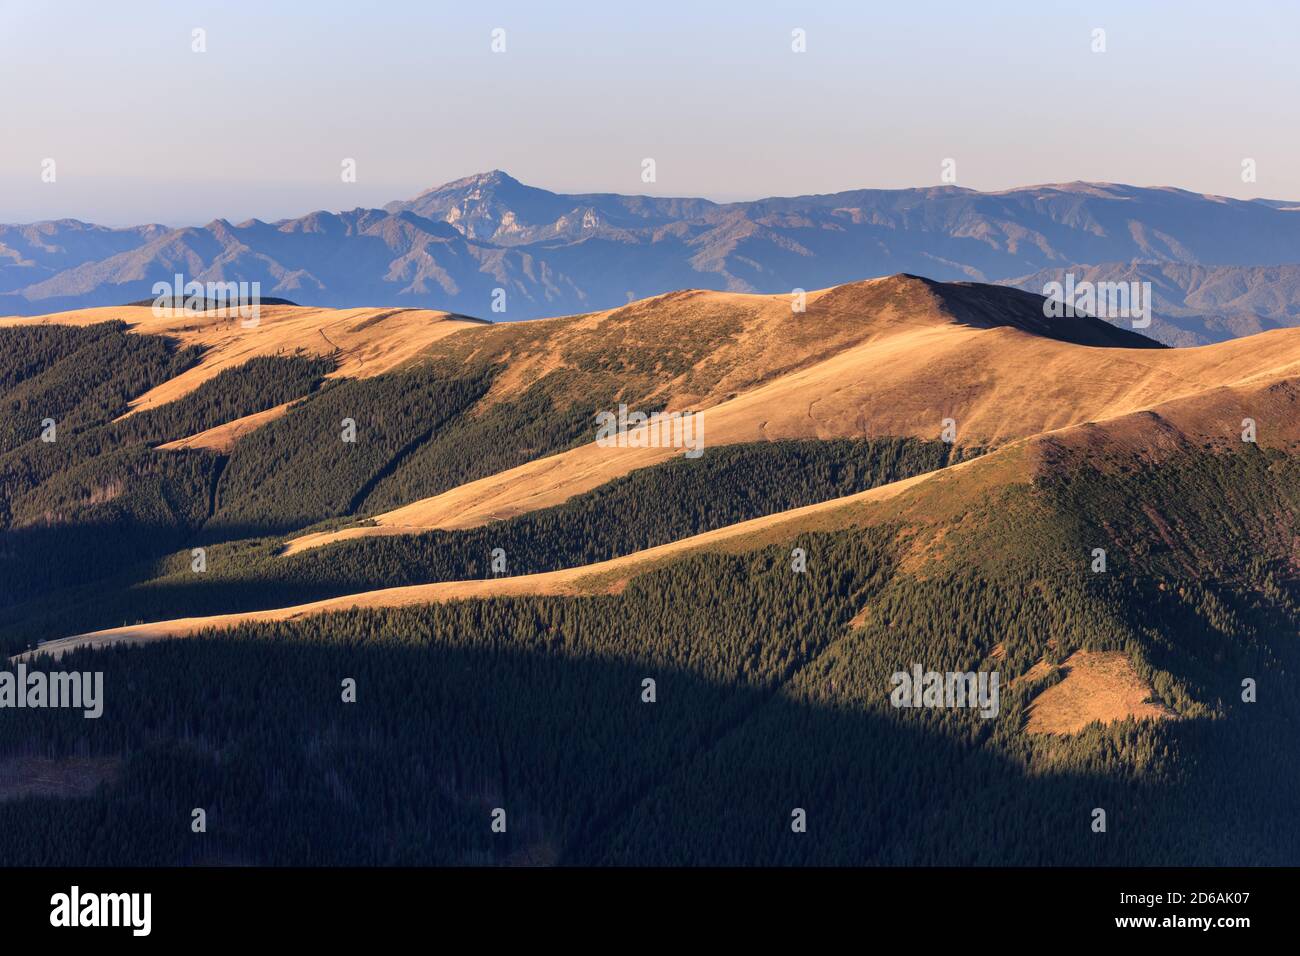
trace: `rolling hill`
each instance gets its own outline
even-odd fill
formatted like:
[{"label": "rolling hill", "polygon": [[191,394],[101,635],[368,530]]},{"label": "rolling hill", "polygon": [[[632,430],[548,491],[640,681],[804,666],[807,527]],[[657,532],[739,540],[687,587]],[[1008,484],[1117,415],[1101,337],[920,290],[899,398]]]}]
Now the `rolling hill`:
[{"label": "rolling hill", "polygon": [[238,367],[254,357],[299,354],[337,357],[338,364],[332,375],[360,379],[384,373],[407,361],[438,339],[463,328],[484,325],[480,320],[425,310],[393,309],[327,310],[293,306],[262,306],[256,328],[244,328],[238,316],[192,315],[181,310],[155,310],[144,306],[117,306],[73,311],[35,318],[0,318],[0,328],[29,328],[39,325],[82,327],[108,322],[122,322],[132,334],[160,336],[203,351],[201,361],[181,375],[134,399],[127,414],[167,403],[188,394],[223,371]]},{"label": "rolling hill", "polygon": [[[1128,414],[1163,401],[1242,383],[1279,380],[1300,373],[1300,338],[1288,331],[1203,349],[1156,349],[1151,342],[1093,321],[1044,331],[1040,298],[1020,299],[992,287],[937,284],[910,277],[897,277],[812,293],[807,313],[792,323],[783,297],[767,300],[701,292],[671,303],[702,319],[710,306],[723,306],[738,314],[744,305],[767,304],[758,318],[783,356],[798,357],[800,342],[778,332],[792,325],[814,324],[819,339],[841,313],[870,316],[858,340],[845,340],[833,355],[814,354],[778,377],[763,378],[738,395],[728,385],[702,397],[698,390],[670,397],[667,409],[695,401],[705,410],[706,440],[711,446],[788,439],[900,436],[937,439],[946,418],[955,421],[959,446],[987,449],[1033,434]],[[672,448],[603,448],[594,441],[369,517],[365,526],[312,534],[289,542],[288,554],[339,540],[442,528],[466,528],[556,504],[635,469],[668,460],[681,452]],[[646,305],[668,314],[668,303],[650,300]],[[598,314],[585,321],[608,322],[611,314]],[[709,361],[727,362],[726,352],[716,352]],[[753,332],[736,341],[750,342]]]},{"label": "rolling hill", "polygon": [[[0,828],[10,860],[56,861],[89,844],[96,862],[731,864],[1154,864],[1284,862],[1299,850],[1274,824],[1300,776],[1284,750],[1299,719],[1300,543],[1300,329],[1279,329],[1202,347],[1174,349],[1089,317],[1048,319],[1039,296],[1002,286],[895,276],[809,291],[803,313],[784,296],[690,289],[574,316],[490,325],[423,311],[266,307],[260,328],[120,308],[5,321],[0,381],[14,427],[0,435],[6,601],[0,609],[0,641],[26,665],[102,670],[115,718],[92,736],[75,713],[0,722],[0,756],[40,760],[50,780],[90,759],[115,769],[94,792],[0,801]],[[705,452],[596,445],[594,414],[617,406],[702,413]],[[1002,676],[996,712],[891,706],[890,675],[916,667]],[[127,836],[196,793],[209,793],[221,841],[199,852],[164,830],[146,844]],[[496,842],[481,822],[490,807],[508,807],[511,838]],[[1097,839],[1087,824],[1094,807],[1106,807],[1118,839]],[[41,409],[57,401],[58,442],[40,442]],[[791,841],[790,808],[805,808],[814,826]],[[556,211],[527,194],[526,228]],[[634,205],[619,215],[653,219],[672,210]],[[358,705],[337,703],[348,678],[358,685]],[[474,234],[496,236],[495,218],[477,218]],[[1261,705],[1242,695],[1244,679],[1259,684]],[[460,210],[435,195],[426,212]]]},{"label": "rolling hill", "polygon": [[[545,573],[408,586],[351,594],[289,608],[142,624],[60,639],[41,649],[58,655],[78,646],[95,647],[188,635],[247,622],[299,620],[315,614],[373,607],[399,607],[452,600],[529,595],[569,596],[596,593],[619,593],[633,577],[690,554],[705,551],[748,551],[795,540],[808,534],[899,522],[913,552],[907,561],[919,570],[952,545],[950,524],[957,523],[974,506],[1006,494],[1009,489],[1027,489],[1086,470],[1111,473],[1159,467],[1189,454],[1235,455],[1247,448],[1271,449],[1293,459],[1300,446],[1300,335],[1291,335],[1294,355],[1279,376],[1275,369],[1248,377],[1249,386],[1208,386],[1185,397],[1094,422],[1048,430],[1011,441],[986,455],[854,494],[745,521],[607,561]],[[1286,526],[1259,530],[1273,557],[1300,566],[1300,534]],[[1250,413],[1268,425],[1250,447],[1239,438],[1241,416]],[[365,535],[337,532],[311,544],[316,547]],[[958,528],[956,536],[975,539],[984,529]],[[1170,533],[1156,515],[1147,518],[1163,537]],[[526,493],[519,511],[542,506]],[[1294,496],[1300,489],[1282,482],[1276,490]],[[306,550],[293,538],[286,554]],[[408,535],[427,529],[398,525]],[[1265,523],[1270,516],[1258,513],[1250,519]]]}]

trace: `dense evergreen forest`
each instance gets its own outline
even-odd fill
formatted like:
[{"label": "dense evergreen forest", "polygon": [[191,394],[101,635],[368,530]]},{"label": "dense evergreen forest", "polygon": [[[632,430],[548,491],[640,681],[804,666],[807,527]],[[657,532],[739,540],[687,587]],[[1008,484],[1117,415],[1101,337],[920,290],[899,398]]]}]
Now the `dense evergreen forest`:
[{"label": "dense evergreen forest", "polygon": [[16,649],[40,639],[132,622],[284,606],[368,589],[492,576],[490,554],[499,547],[505,554],[506,573],[514,575],[553,570],[609,559],[745,520],[849,494],[944,466],[952,446],[903,438],[868,441],[783,441],[721,447],[693,461],[682,458],[635,472],[553,507],[469,530],[365,538],[281,558],[282,537],[214,544],[207,550],[207,571],[195,574],[188,549],[157,562],[139,584],[119,581],[61,592],[44,601],[15,609],[15,623],[0,629],[0,639]]},{"label": "dense evergreen forest", "polygon": [[181,399],[126,417],[130,400],[192,366],[201,357],[199,349],[179,349],[169,339],[128,334],[123,323],[106,323],[83,328],[51,326],[0,330],[0,378],[9,385],[0,401],[5,407],[0,436],[0,612],[72,585],[112,577],[123,568],[164,555],[186,543],[210,518],[214,488],[225,462],[222,456],[203,450],[155,452],[153,447],[309,394],[333,367],[332,360],[303,356],[257,358],[221,373]]},{"label": "dense evergreen forest", "polygon": [[[333,614],[31,662],[33,668],[104,672],[104,716],[87,721],[78,710],[0,709],[0,779],[25,760],[84,761],[112,770],[86,797],[0,796],[0,859],[9,865],[164,864],[1283,864],[1298,858],[1300,833],[1287,822],[1300,768],[1288,751],[1300,721],[1300,602],[1293,517],[1300,505],[1300,464],[1294,454],[1251,446],[1188,450],[1142,466],[1063,455],[1031,483],[992,488],[937,527],[904,516],[682,558],[632,578],[618,594],[480,600]],[[334,362],[302,355],[258,359],[221,374],[182,400],[119,420],[133,398],[198,361],[198,353],[112,325],[0,330],[0,398],[7,412],[0,443],[0,638],[9,650],[88,627],[287,603],[377,586],[487,576],[490,549],[504,548],[510,575],[592,562],[774,511],[835,497],[949,464],[949,445],[900,439],[739,445],[641,470],[549,509],[465,531],[359,540],[280,557],[287,532],[364,516],[585,439],[606,391],[577,395],[565,371],[544,374],[508,401],[484,404],[501,369],[491,362],[423,363],[363,382],[325,379]],[[1064,676],[1057,665],[1078,649],[1123,651],[1174,719],[1095,724],[1072,736],[1026,734],[1029,701]],[[995,670],[1003,677],[997,717],[948,708],[895,709],[889,702],[890,675],[918,663],[939,671]],[[224,453],[156,450],[157,445],[293,400],[290,411]],[[208,571],[191,570],[190,547],[205,547]],[[44,418],[57,421],[57,441],[40,441]],[[1094,808],[1107,810],[1107,832],[1092,832]],[[193,809],[206,811],[206,833],[191,830]],[[1092,570],[1095,548],[1106,549],[1107,571]],[[1242,699],[1245,678],[1258,684],[1257,702]],[[343,441],[343,419],[354,421],[357,441]]]},{"label": "dense evergreen forest", "polygon": [[[1001,570],[952,568],[923,581],[899,570],[891,527],[797,538],[810,557],[807,573],[795,573],[783,545],[744,555],[699,555],[635,578],[620,595],[473,601],[398,610],[360,611],[66,657],[61,666],[105,671],[105,717],[92,723],[67,712],[11,712],[0,724],[0,749],[8,753],[110,755],[122,759],[118,779],[82,801],[31,799],[0,804],[0,842],[13,862],[351,863],[1084,864],[1285,862],[1300,849],[1290,831],[1274,831],[1300,779],[1285,750],[1300,710],[1294,683],[1298,591],[1290,585],[1275,597],[1215,585],[1162,589],[1151,581],[1011,562]],[[1165,654],[1161,697],[1183,720],[1096,726],[1074,737],[1032,737],[1023,732],[1026,704],[1042,684],[1005,687],[996,720],[961,710],[896,710],[887,704],[888,675],[918,659],[946,669],[1003,668],[1042,657],[1051,640],[1057,659],[1080,647]],[[1240,674],[1257,675],[1267,704],[1235,704]],[[1154,649],[1147,629],[1152,626],[1199,639]],[[194,807],[207,811],[207,833],[189,830]],[[1090,831],[1091,812],[1108,812],[1108,833]],[[1183,696],[1191,687],[1208,694],[1214,710]],[[505,834],[490,829],[496,807],[508,814]],[[807,832],[790,829],[795,808],[807,813]],[[356,703],[343,702],[342,687],[355,679]],[[867,622],[848,623],[865,606]]]},{"label": "dense evergreen forest", "polygon": [[[7,584],[0,606],[0,646],[14,652],[51,637],[144,620],[280,606],[373,588],[486,576],[492,549],[504,549],[510,574],[549,570],[610,558],[753,517],[852,493],[946,465],[952,445],[911,440],[773,442],[715,449],[698,461],[674,461],[621,478],[557,507],[467,531],[365,539],[289,558],[278,556],[288,535],[390,508],[590,439],[595,409],[611,403],[620,375],[629,374],[643,392],[653,391],[654,379],[623,361],[612,368],[586,353],[574,356],[583,371],[553,369],[510,399],[479,407],[501,366],[456,357],[365,380],[325,380],[334,361],[302,355],[258,358],[227,370],[178,400],[116,421],[127,408],[126,398],[82,417],[88,424],[50,444],[31,438],[5,460],[14,479],[5,488],[10,520],[0,558]],[[48,330],[83,333],[93,344],[110,331],[120,347],[145,339],[161,355],[170,354],[165,340],[125,334],[119,324],[73,331],[50,326],[11,332],[38,340],[15,350],[14,374],[42,369],[23,354],[64,356],[86,347],[76,335],[48,335]],[[299,397],[288,413],[241,439],[228,455],[202,450],[155,452],[154,447]],[[206,572],[193,571],[192,548],[206,551]]]}]

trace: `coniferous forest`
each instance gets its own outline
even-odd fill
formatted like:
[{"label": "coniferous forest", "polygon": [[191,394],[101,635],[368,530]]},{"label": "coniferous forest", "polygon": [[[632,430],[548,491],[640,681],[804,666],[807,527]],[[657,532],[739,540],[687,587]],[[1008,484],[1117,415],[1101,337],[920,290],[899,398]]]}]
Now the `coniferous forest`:
[{"label": "coniferous forest", "polygon": [[[104,717],[88,721],[76,710],[0,710],[0,768],[80,760],[94,779],[75,795],[28,792],[0,799],[0,855],[9,865],[212,864],[643,864],[1118,865],[1287,863],[1300,852],[1293,829],[1275,830],[1300,782],[1290,750],[1300,713],[1300,591],[1293,562],[1300,465],[1282,449],[1185,448],[1166,460],[1134,466],[1078,456],[1017,484],[991,487],[956,505],[940,527],[899,512],[848,512],[822,530],[769,531],[648,567],[611,592],[465,600],[248,623],[191,637],[25,658],[31,668],[104,672]],[[979,451],[908,437],[735,444],[631,472],[557,505],[468,529],[363,538],[284,556],[285,542],[305,529],[329,529],[589,439],[591,413],[610,396],[577,393],[561,371],[484,410],[502,366],[494,361],[420,362],[368,380],[330,379],[335,361],[305,354],[260,358],[224,371],[178,400],[127,416],[132,399],[198,361],[197,352],[111,324],[0,330],[0,517],[0,638],[11,655],[53,638],[134,622],[273,608],[384,587],[494,577],[490,553],[502,548],[512,576],[581,566],[944,468]],[[1095,722],[1074,734],[1027,734],[1033,700],[1065,677],[1062,663],[1077,651],[1122,651],[1169,719]],[[919,662],[942,671],[996,671],[1003,676],[999,713],[890,706],[890,676]],[[286,402],[290,410],[224,451],[157,447]],[[341,456],[332,437],[349,418],[361,438]],[[1105,835],[1089,827],[1096,807],[1110,820]],[[194,809],[205,811],[206,832],[190,829]],[[194,547],[207,553],[202,574],[190,564]],[[1107,551],[1106,571],[1091,566],[1095,548]],[[502,444],[512,429],[533,438]]]}]

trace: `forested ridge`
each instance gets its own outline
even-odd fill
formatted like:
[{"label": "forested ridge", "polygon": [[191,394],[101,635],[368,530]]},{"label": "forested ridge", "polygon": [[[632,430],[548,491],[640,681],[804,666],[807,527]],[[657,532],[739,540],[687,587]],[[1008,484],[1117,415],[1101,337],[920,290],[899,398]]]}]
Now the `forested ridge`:
[{"label": "forested ridge", "polygon": [[[14,801],[0,805],[4,850],[13,861],[297,863],[1086,864],[1283,862],[1300,848],[1268,825],[1300,780],[1285,752],[1300,706],[1293,679],[1296,651],[1297,592],[1291,583],[1273,599],[1243,587],[1168,585],[1014,560],[1001,570],[951,567],[924,581],[899,570],[892,527],[809,536],[745,555],[697,555],[634,579],[622,594],[581,598],[518,598],[344,613],[65,657],[61,667],[105,670],[106,716],[91,727],[77,713],[49,712],[0,721],[5,752],[107,754],[125,758],[120,778],[86,801]],[[888,675],[917,661],[944,670],[995,667],[1008,676],[1045,655],[1059,660],[1080,647],[1124,650],[1158,659],[1156,693],[1182,720],[1095,725],[1078,736],[1036,737],[1023,733],[1026,705],[1045,682],[1003,687],[1000,714],[989,721],[968,710],[896,710],[888,704]],[[1236,704],[1240,674],[1256,675],[1267,705]],[[1154,646],[1151,626],[1200,638]],[[209,832],[191,834],[189,811],[197,805],[208,812]],[[1109,833],[1090,832],[1090,814],[1099,806],[1109,813]],[[797,545],[809,555],[806,573],[793,571],[789,551]],[[506,834],[489,829],[495,807],[508,813]],[[807,833],[790,830],[793,810],[807,812]],[[356,703],[341,699],[344,679],[356,680]],[[655,702],[644,701],[646,678],[655,680]]]},{"label": "forested ridge", "polygon": [[[0,858],[11,865],[320,864],[1275,864],[1295,862],[1300,834],[1286,825],[1300,767],[1288,752],[1300,719],[1300,602],[1293,517],[1300,502],[1300,467],[1294,454],[1247,444],[1180,451],[1155,464],[1064,458],[1029,482],[992,487],[938,518],[845,516],[845,527],[676,559],[633,577],[619,593],[481,600],[338,613],[28,662],[33,669],[103,671],[104,716],[87,721],[78,710],[0,709],[0,761],[99,757],[117,767],[90,797],[0,797]],[[333,361],[300,355],[260,359],[224,372],[181,400],[119,420],[133,398],[198,360],[198,353],[112,325],[23,329],[0,364],[6,407],[20,416],[0,452],[4,515],[0,639],[9,649],[94,626],[280,605],[376,586],[489,576],[491,549],[503,548],[509,575],[578,565],[946,466],[951,446],[907,439],[733,445],[632,473],[558,506],[477,528],[351,541],[282,558],[287,534],[365,516],[586,439],[594,410],[617,400],[620,374],[652,390],[645,367],[586,356],[594,380],[547,372],[505,401],[485,402],[503,369],[494,361],[423,362],[362,382],[325,379]],[[1095,723],[1076,735],[1027,734],[1028,708],[1075,650],[1121,651],[1171,719]],[[1002,676],[999,712],[890,706],[890,676],[915,664],[939,671],[995,671]],[[155,446],[291,400],[293,408],[222,453]],[[54,406],[58,441],[40,442],[41,402]],[[93,363],[101,379],[67,386],[77,363]],[[1107,810],[1107,833],[1091,830],[1094,809]],[[205,548],[207,571],[191,568],[193,546]],[[207,832],[191,831],[193,809],[206,811]],[[1243,679],[1257,683],[1258,700],[1243,700]],[[506,811],[506,832],[491,829],[495,809]]]},{"label": "forested ridge", "polygon": [[181,348],[166,338],[128,334],[124,323],[112,322],[81,328],[49,326],[0,330],[0,378],[11,385],[0,399],[6,407],[0,437],[0,611],[75,584],[111,577],[125,567],[162,556],[187,541],[210,518],[213,490],[223,464],[222,456],[203,450],[156,452],[153,447],[309,394],[333,367],[333,360],[302,356],[256,358],[223,372],[174,402],[126,416],[132,399],[194,365],[202,355],[198,348]]},{"label": "forested ridge", "polygon": [[275,537],[210,545],[204,574],[194,573],[188,549],[157,562],[149,579],[127,586],[66,592],[38,606],[23,607],[21,621],[0,630],[0,638],[18,647],[40,638],[133,622],[285,606],[369,589],[493,576],[492,552],[501,549],[507,574],[518,575],[574,567],[627,554],[753,518],[843,496],[944,466],[952,446],[908,439],[765,442],[716,448],[697,460],[679,459],[636,471],[559,505],[473,529],[360,539],[281,558],[283,538]]},{"label": "forested ridge", "polygon": [[[15,651],[52,637],[143,620],[274,607],[373,588],[487,576],[492,550],[503,549],[509,574],[558,569],[610,558],[743,520],[851,493],[941,467],[953,452],[949,444],[908,439],[861,441],[784,441],[713,449],[700,461],[672,461],[616,480],[556,507],[472,530],[361,540],[288,558],[278,556],[287,537],[393,507],[591,439],[595,411],[614,402],[656,389],[654,369],[579,351],[568,356],[575,366],[546,371],[514,397],[482,403],[503,366],[488,360],[453,353],[363,381],[324,379],[334,360],[304,355],[261,357],[226,370],[181,399],[114,421],[126,404],[99,415],[93,426],[53,443],[29,442],[16,453],[7,502],[13,514],[8,532],[9,587],[0,608],[0,645]],[[155,452],[156,446],[294,400],[288,413],[243,437],[227,455],[201,449]],[[77,337],[53,336],[45,349],[70,349]],[[192,570],[195,547],[205,549],[205,572]],[[37,553],[65,555],[60,562],[32,562]],[[107,331],[95,325],[81,332],[95,340]],[[113,326],[121,341],[153,338],[130,335]]]},{"label": "forested ridge", "polygon": [[[997,501],[1016,542],[971,533],[924,579],[900,570],[893,526],[803,537],[746,556],[698,555],[637,578],[618,596],[473,601],[417,608],[353,612],[65,658],[63,666],[104,668],[119,713],[90,731],[77,714],[4,722],[7,752],[90,753],[125,756],[121,778],[72,814],[67,800],[0,804],[8,851],[18,859],[64,860],[85,844],[117,862],[385,863],[735,863],[1027,864],[1281,863],[1295,856],[1295,839],[1271,828],[1299,781],[1286,751],[1300,708],[1295,681],[1300,592],[1285,567],[1261,553],[1229,577],[1199,579],[1134,564],[1102,575],[1089,571],[1091,533],[1077,528],[1114,506],[1109,489],[1143,511],[1143,487],[1179,494],[1168,526],[1208,533],[1213,509],[1192,502],[1188,487],[1219,465],[1237,470],[1234,492],[1259,504],[1297,492],[1294,474],[1265,484],[1270,455],[1231,464],[1190,459],[1150,477],[1089,475]],[[1008,677],[1081,648],[1126,651],[1179,720],[1098,725],[1072,737],[1025,735],[1025,705],[1058,674],[1002,691],[1001,713],[992,721],[965,710],[895,710],[887,704],[888,675],[917,661],[939,669],[995,668]],[[212,828],[200,838],[187,829],[190,803],[207,808]],[[1261,703],[1240,702],[1241,676],[1259,681]],[[488,817],[497,806],[508,811],[508,833],[492,834]],[[1097,806],[1110,814],[1107,835],[1088,829]],[[797,545],[809,555],[806,573],[793,571],[790,552]],[[357,703],[341,702],[345,677],[357,680]],[[789,830],[795,808],[807,812],[807,833]],[[657,682],[655,703],[641,699],[647,676]],[[962,550],[979,542],[987,549],[979,561]]]}]

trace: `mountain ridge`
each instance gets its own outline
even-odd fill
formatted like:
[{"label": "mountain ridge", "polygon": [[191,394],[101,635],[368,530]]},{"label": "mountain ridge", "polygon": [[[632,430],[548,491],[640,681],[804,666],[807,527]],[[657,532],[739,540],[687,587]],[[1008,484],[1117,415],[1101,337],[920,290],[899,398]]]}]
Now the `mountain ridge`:
[{"label": "mountain ridge", "polygon": [[[1200,446],[1207,438],[1218,446],[1211,454],[1232,455],[1234,446],[1225,430],[1207,423],[1206,411],[1215,412],[1220,403],[1202,392],[1096,423],[1090,422],[1025,436],[985,455],[849,495],[752,519],[604,561],[540,573],[401,586],[348,594],[293,606],[126,625],[59,638],[12,658],[27,661],[47,652],[57,659],[75,648],[145,643],[227,629],[248,622],[288,621],[363,608],[382,608],[478,599],[544,595],[569,597],[619,593],[632,578],[704,550],[740,553],[775,544],[786,544],[802,535],[849,528],[898,524],[913,533],[913,553],[907,560],[913,571],[926,562],[944,559],[937,550],[945,536],[944,524],[969,506],[971,500],[1008,486],[1031,486],[1065,469],[1064,456],[1075,456],[1069,468],[1102,466],[1114,449],[1143,447],[1143,440],[1133,441],[1138,420],[1166,429],[1147,461],[1148,466]],[[1268,393],[1271,406],[1283,411],[1300,405],[1300,375],[1258,386],[1230,388],[1236,399]],[[1293,454],[1300,445],[1300,424],[1283,415],[1278,426],[1260,446]]]},{"label": "mountain ridge", "polygon": [[1024,288],[1064,271],[1112,275],[1200,268],[1219,271],[1223,282],[1261,285],[1261,293],[1232,303],[1232,310],[1208,309],[1194,284],[1162,281],[1153,335],[1172,345],[1199,344],[1300,321],[1300,283],[1285,282],[1271,293],[1262,288],[1261,271],[1300,264],[1300,203],[1283,200],[1238,200],[1169,187],[1077,182],[982,192],[958,186],[855,190],[724,203],[690,197],[550,192],[495,170],[458,179],[378,209],[320,210],[274,222],[213,220],[204,226],[106,228],[69,219],[0,228],[0,313],[35,314],[136,301],[179,271],[198,281],[259,281],[262,293],[315,306],[429,308],[507,320],[607,309],[629,300],[685,287],[765,294],[838,285],[868,276],[913,273],[940,279],[1005,283]]}]

